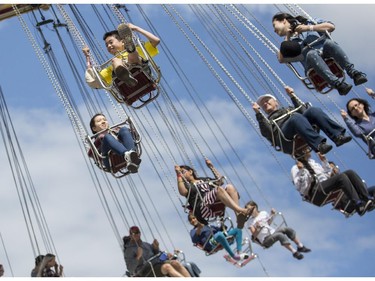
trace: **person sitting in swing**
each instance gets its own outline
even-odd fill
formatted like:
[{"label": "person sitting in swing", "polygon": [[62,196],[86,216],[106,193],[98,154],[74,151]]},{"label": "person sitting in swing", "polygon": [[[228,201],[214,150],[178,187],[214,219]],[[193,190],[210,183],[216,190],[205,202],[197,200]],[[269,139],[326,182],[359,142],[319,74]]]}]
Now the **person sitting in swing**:
[{"label": "person sitting in swing", "polygon": [[[133,30],[145,36],[149,40],[145,44],[145,49],[152,57],[158,54],[157,46],[160,42],[159,38],[153,34],[131,23],[121,23],[116,30],[111,31],[104,34],[103,39],[107,48],[108,52],[116,57],[112,59],[112,64],[100,72],[101,76],[107,84],[111,84],[114,78],[113,74],[120,80],[130,87],[136,86],[138,82],[130,73],[129,68],[133,65],[137,65],[148,64],[143,59],[144,54],[140,48],[135,46],[133,39]],[[95,89],[102,88],[101,84],[98,80],[94,72],[89,58],[90,54],[88,47],[84,47],[82,50],[86,56],[87,68],[85,75],[86,82],[90,87]]]},{"label": "person sitting in swing", "polygon": [[[248,217],[247,215],[248,210],[239,206],[239,194],[233,185],[228,184],[222,188],[222,183],[221,176],[210,160],[206,159],[206,164],[211,170],[215,176],[215,179],[209,178],[198,178],[194,169],[186,165],[175,166],[175,171],[177,176],[178,190],[181,196],[188,197],[188,201],[190,205],[194,210],[194,215],[202,224],[207,224],[206,220],[214,216],[214,211],[211,206],[215,203],[220,202],[235,211],[237,218],[237,228],[242,229]],[[206,182],[215,180],[219,181],[213,187]]]},{"label": "person sitting in swing", "polygon": [[159,243],[155,238],[152,244],[145,242],[141,240],[141,232],[138,226],[132,226],[129,230],[129,236],[123,236],[124,257],[126,264],[130,276],[145,277],[163,277],[167,276],[172,277],[191,277],[188,271],[178,260],[174,260],[171,254],[157,256],[160,252]]},{"label": "person sitting in swing", "polygon": [[119,155],[123,155],[126,162],[127,163],[126,167],[130,173],[137,173],[141,160],[135,150],[135,144],[131,133],[129,128],[125,126],[111,130],[109,128],[109,124],[106,118],[103,114],[99,113],[93,116],[90,121],[90,127],[93,134],[104,131],[95,138],[101,139],[101,143],[98,149],[101,154],[106,157],[103,161],[105,167],[109,170],[110,166],[108,156],[109,151],[113,151],[115,153]]},{"label": "person sitting in swing", "polygon": [[278,56],[279,62],[286,62],[290,61],[290,57],[298,57],[304,67],[306,72],[312,68],[333,88],[337,89],[340,95],[347,95],[353,86],[341,80],[334,75],[324,60],[326,58],[333,58],[342,69],[345,70],[349,77],[353,79],[356,86],[367,82],[366,74],[356,70],[346,54],[339,45],[327,36],[323,36],[327,32],[333,32],[335,28],[334,24],[328,21],[316,20],[316,24],[313,22],[301,16],[294,17],[287,13],[281,12],[273,15],[272,22],[275,33],[286,38],[282,44]]},{"label": "person sitting in swing", "polygon": [[[259,211],[257,203],[253,201],[250,201],[244,206],[251,211],[250,212],[251,219],[248,223],[248,227],[252,234],[253,240],[257,240],[263,247],[268,248],[278,241],[283,246],[293,254],[293,257],[299,260],[303,259],[304,257],[302,253],[307,253],[311,251],[309,248],[305,247],[296,235],[296,231],[289,227],[282,227],[278,229],[274,229],[271,225],[273,217],[276,213],[275,209],[271,208],[271,216],[265,211]],[[296,244],[297,248],[296,250],[291,244],[290,241],[291,240]]]},{"label": "person sitting in swing", "polygon": [[[375,138],[375,112],[372,111],[369,103],[367,100],[359,98],[352,98],[347,102],[346,107],[347,111],[343,110],[340,111],[341,115],[347,126],[354,136],[363,139],[369,147],[369,155],[368,155],[371,159],[375,159],[375,141],[372,142],[365,137],[370,135],[374,141]],[[372,89],[367,88],[366,90],[369,95],[373,93]]]},{"label": "person sitting in swing", "polygon": [[[312,106],[308,107],[299,100],[295,94],[293,88],[286,86],[285,89],[292,101],[294,107],[280,107],[278,102],[273,95],[267,94],[260,96],[252,106],[256,114],[256,118],[259,124],[261,134],[273,144],[274,136],[278,136],[280,132],[277,127],[279,127],[282,133],[288,140],[292,140],[297,133],[314,151],[324,154],[328,153],[333,147],[326,143],[326,138],[322,137],[318,132],[314,130],[313,125],[318,126],[338,147],[350,141],[352,137],[345,134],[346,130],[333,120],[328,117],[320,108]],[[293,153],[292,143],[284,141],[276,144],[283,148],[283,152],[289,154]],[[270,121],[278,118],[286,114],[285,118],[276,121],[277,126]],[[302,107],[298,111],[288,114],[292,110],[297,109],[300,105]],[[267,118],[261,113],[260,108],[268,115]]]},{"label": "person sitting in swing", "polygon": [[[199,222],[195,216],[192,213],[188,215],[189,222],[194,228],[190,231],[190,235],[193,243],[198,244],[204,246],[203,250],[209,253],[215,249],[219,244],[223,247],[234,260],[238,261],[246,259],[250,256],[246,253],[242,253],[242,229],[236,228],[231,228],[226,234],[221,227],[210,225],[205,225]],[[227,239],[227,236],[233,236],[236,242],[236,253],[233,252]]]},{"label": "person sitting in swing", "polygon": [[319,155],[322,165],[312,160],[310,152],[306,152],[303,158],[301,159],[292,167],[291,172],[294,185],[302,197],[314,204],[316,204],[313,199],[315,191],[319,197],[319,195],[326,195],[335,190],[342,190],[350,202],[353,203],[358,214],[362,216],[371,208],[374,206],[373,197],[369,194],[366,186],[362,180],[356,172],[352,170],[348,170],[341,173],[332,174],[332,169],[325,156]]}]

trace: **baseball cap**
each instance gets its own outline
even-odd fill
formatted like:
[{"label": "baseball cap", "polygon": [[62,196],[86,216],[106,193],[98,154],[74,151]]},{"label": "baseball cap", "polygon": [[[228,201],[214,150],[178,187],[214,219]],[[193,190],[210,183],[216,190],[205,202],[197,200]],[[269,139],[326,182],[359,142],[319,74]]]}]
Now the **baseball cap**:
[{"label": "baseball cap", "polygon": [[140,229],[136,226],[132,226],[129,230],[130,233],[140,233]]},{"label": "baseball cap", "polygon": [[273,95],[269,94],[264,94],[266,95],[263,95],[259,97],[258,97],[257,101],[256,101],[258,105],[262,105],[261,104],[263,100],[263,99],[268,98],[272,98],[277,101],[277,100]]}]

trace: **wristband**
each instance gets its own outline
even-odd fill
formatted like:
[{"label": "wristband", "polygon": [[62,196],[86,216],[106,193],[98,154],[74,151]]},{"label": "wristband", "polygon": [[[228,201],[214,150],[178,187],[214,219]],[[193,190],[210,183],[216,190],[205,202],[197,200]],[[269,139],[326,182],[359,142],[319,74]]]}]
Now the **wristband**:
[{"label": "wristband", "polygon": [[310,25],[309,28],[310,31],[313,31],[314,30],[314,26],[312,25]]}]

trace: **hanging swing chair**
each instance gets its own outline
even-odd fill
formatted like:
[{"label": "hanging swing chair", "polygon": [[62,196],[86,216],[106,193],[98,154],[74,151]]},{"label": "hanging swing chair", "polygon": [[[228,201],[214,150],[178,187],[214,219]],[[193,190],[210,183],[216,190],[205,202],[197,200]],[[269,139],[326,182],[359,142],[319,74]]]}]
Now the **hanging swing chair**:
[{"label": "hanging swing chair", "polygon": [[[129,70],[131,74],[138,82],[134,87],[130,87],[116,77],[111,84],[106,83],[100,74],[101,71],[111,65],[112,58],[104,63],[93,68],[95,75],[100,83],[101,87],[110,92],[115,99],[120,103],[123,103],[136,109],[140,108],[152,101],[158,96],[160,91],[159,84],[161,77],[161,73],[160,69],[146,49],[143,42],[141,42],[137,37],[136,42],[144,56],[142,58],[142,65],[130,65]],[[127,51],[124,51],[119,54],[120,55]]]},{"label": "hanging swing chair", "polygon": [[[110,173],[116,178],[120,178],[129,174],[130,173],[127,168],[127,163],[122,155],[118,155],[110,150],[107,157],[103,155],[99,152],[101,145],[102,139],[105,133],[109,131],[116,131],[120,128],[126,125],[129,126],[130,131],[132,135],[135,145],[135,150],[139,158],[142,152],[140,142],[141,144],[141,137],[135,125],[129,116],[125,121],[112,126],[109,128],[101,131],[91,136],[87,135],[86,138],[86,143],[89,145],[88,156],[93,159],[96,165],[102,170]],[[109,167],[106,167],[103,160],[108,157],[109,163]]]}]

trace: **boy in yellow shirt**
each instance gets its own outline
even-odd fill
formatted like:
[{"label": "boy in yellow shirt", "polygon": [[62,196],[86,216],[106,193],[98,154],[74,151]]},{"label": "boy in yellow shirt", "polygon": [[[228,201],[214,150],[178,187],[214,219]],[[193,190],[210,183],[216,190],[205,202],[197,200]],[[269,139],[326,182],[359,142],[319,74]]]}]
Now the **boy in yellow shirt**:
[{"label": "boy in yellow shirt", "polygon": [[[153,34],[137,26],[130,23],[121,23],[116,30],[111,31],[104,34],[103,39],[105,41],[106,47],[109,53],[115,56],[112,60],[112,64],[100,72],[101,77],[107,84],[111,84],[114,78],[113,74],[120,80],[125,82],[126,85],[133,87],[137,85],[138,81],[130,75],[129,68],[132,65],[138,65],[143,64],[145,56],[140,47],[136,47],[133,40],[133,31],[137,32],[145,36],[148,40],[144,46],[147,51],[152,57],[158,54],[157,46],[160,42],[159,38]],[[102,87],[93,70],[89,57],[89,48],[84,46],[83,51],[87,60],[87,69],[85,73],[85,79],[88,85],[92,88],[102,88]],[[121,54],[122,51],[127,51]]]}]

